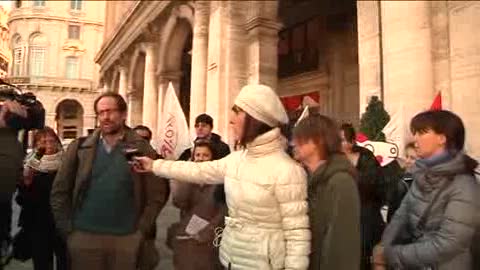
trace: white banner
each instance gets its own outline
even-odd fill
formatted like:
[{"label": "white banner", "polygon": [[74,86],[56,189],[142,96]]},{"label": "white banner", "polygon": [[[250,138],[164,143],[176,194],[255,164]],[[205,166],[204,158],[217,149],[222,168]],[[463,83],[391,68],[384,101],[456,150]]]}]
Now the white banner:
[{"label": "white banner", "polygon": [[189,134],[189,131],[185,116],[179,102],[172,84],[170,82],[165,94],[161,127],[159,136],[160,140],[159,147],[159,152],[165,159],[174,160],[178,159],[182,152],[192,147],[192,141]]}]

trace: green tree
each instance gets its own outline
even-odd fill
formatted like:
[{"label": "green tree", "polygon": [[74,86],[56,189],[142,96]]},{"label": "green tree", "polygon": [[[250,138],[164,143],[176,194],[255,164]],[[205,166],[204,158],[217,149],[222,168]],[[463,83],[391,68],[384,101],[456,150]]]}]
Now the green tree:
[{"label": "green tree", "polygon": [[362,115],[360,122],[360,131],[366,135],[371,141],[385,141],[385,136],[382,131],[386,124],[390,121],[390,117],[388,113],[384,108],[383,102],[379,100],[378,96],[372,96],[367,107],[365,112]]}]

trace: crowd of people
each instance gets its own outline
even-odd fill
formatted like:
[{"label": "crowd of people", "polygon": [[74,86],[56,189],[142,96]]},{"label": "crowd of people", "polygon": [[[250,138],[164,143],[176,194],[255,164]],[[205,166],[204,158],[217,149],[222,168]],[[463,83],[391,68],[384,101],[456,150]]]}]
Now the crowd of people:
[{"label": "crowd of people", "polygon": [[[356,144],[356,132],[352,124],[338,125],[335,120],[317,113],[311,114],[297,123],[287,139],[284,127],[289,121],[286,111],[274,90],[264,85],[246,85],[239,93],[232,108],[230,122],[236,144],[233,150],[213,131],[213,120],[208,114],[200,114],[195,120],[196,139],[192,148],[185,151],[177,161],[163,159],[151,146],[152,132],[146,126],[126,127],[127,105],[122,97],[115,93],[103,93],[94,104],[100,127],[92,133],[72,142],[65,152],[53,129],[47,127],[35,133],[32,153],[26,157],[16,200],[22,208],[19,222],[25,256],[32,258],[35,270],[70,269],[77,270],[154,269],[160,259],[154,244],[157,234],[155,221],[170,196],[180,212],[178,221],[167,228],[167,246],[172,249],[174,268],[180,270],[237,269],[333,269],[337,270],[398,269],[451,269],[462,270],[479,269],[480,187],[474,175],[478,163],[464,152],[465,129],[461,119],[454,113],[444,110],[421,112],[412,119],[410,126],[414,141],[406,145],[402,172],[392,181],[371,151]],[[386,220],[382,219],[381,210],[384,205],[389,206]],[[292,155],[286,152],[287,145],[293,145]]]}]

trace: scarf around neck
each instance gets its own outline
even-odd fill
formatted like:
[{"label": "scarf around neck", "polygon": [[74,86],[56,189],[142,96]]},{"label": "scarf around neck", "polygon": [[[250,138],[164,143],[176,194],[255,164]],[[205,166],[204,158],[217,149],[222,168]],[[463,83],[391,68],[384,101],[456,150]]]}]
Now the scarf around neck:
[{"label": "scarf around neck", "polygon": [[30,156],[26,161],[26,165],[34,169],[35,170],[42,172],[50,172],[57,171],[59,168],[61,164],[61,158],[63,153],[64,152],[60,151],[56,153],[51,155],[44,155],[40,160],[36,159],[35,154],[35,153]]},{"label": "scarf around neck", "polygon": [[449,161],[455,157],[455,155],[453,155],[448,151],[443,151],[443,152],[427,158],[419,159],[416,162],[420,163],[428,167],[432,167],[445,162]]}]

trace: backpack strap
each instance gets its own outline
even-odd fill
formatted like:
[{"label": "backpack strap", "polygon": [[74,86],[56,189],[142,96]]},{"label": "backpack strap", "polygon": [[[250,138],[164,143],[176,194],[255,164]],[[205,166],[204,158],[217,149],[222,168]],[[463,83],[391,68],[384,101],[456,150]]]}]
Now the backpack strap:
[{"label": "backpack strap", "polygon": [[448,178],[435,195],[431,202],[430,203],[424,211],[418,222],[416,227],[419,232],[422,232],[425,228],[426,223],[429,216],[432,208],[433,206],[438,200],[440,196],[450,185],[453,181],[454,179],[454,175],[449,175]]}]

